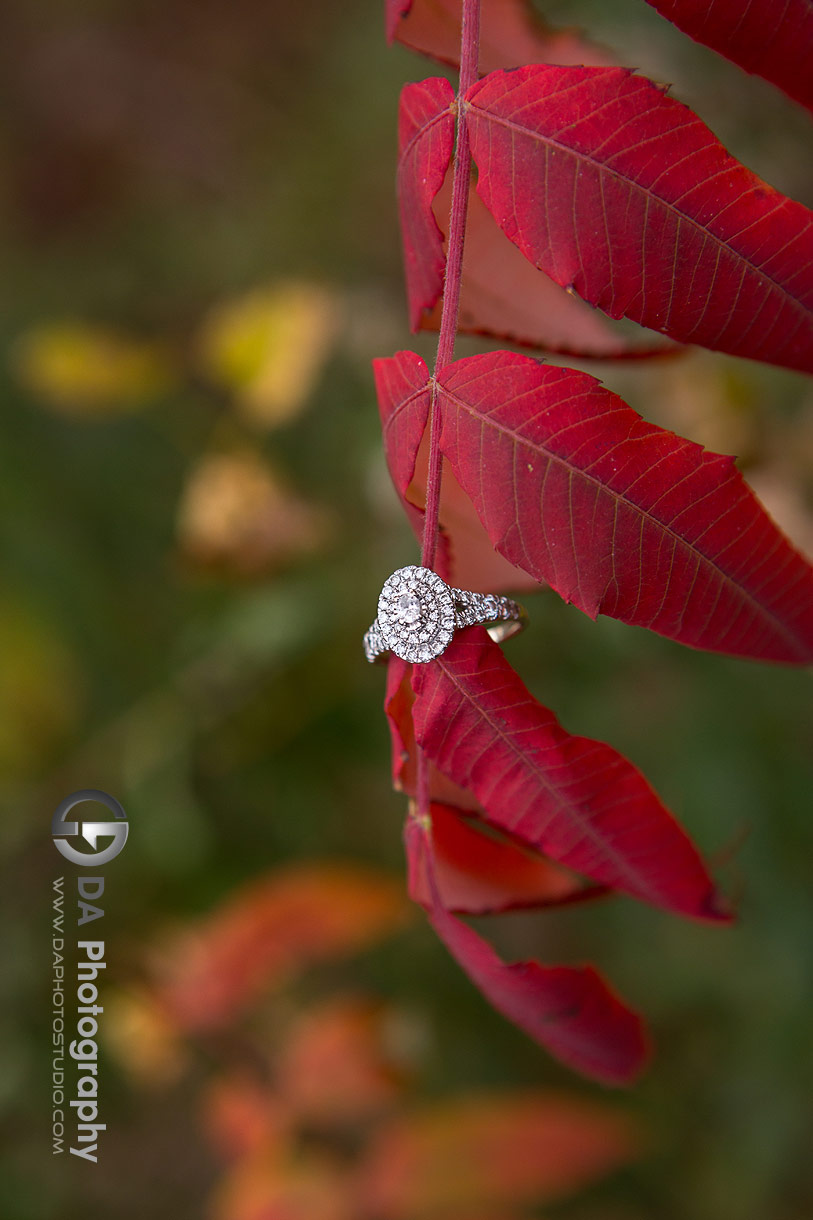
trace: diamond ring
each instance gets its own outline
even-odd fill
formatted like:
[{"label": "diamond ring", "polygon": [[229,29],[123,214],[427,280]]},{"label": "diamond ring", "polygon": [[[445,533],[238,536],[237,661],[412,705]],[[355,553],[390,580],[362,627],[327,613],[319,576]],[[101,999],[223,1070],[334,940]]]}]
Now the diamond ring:
[{"label": "diamond ring", "polygon": [[449,586],[435,573],[427,568],[411,565],[395,571],[385,582],[378,601],[378,616],[364,636],[364,651],[369,662],[383,660],[391,653],[408,662],[427,662],[441,655],[450,643],[455,630],[475,624],[485,624],[492,638],[499,642],[522,630],[527,622],[526,612],[518,603],[506,597],[466,591]]}]

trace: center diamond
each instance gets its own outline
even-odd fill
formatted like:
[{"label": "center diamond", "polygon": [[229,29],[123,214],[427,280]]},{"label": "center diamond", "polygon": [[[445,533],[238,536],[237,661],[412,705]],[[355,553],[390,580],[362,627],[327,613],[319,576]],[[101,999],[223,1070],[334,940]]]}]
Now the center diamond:
[{"label": "center diamond", "polygon": [[384,645],[398,657],[412,663],[427,662],[442,653],[452,639],[455,623],[454,601],[451,590],[437,574],[427,568],[411,565],[395,571],[385,582],[379,598],[377,623]]},{"label": "center diamond", "polygon": [[422,606],[421,599],[413,592],[404,592],[398,598],[396,608],[399,621],[406,625],[413,625],[420,622]]}]

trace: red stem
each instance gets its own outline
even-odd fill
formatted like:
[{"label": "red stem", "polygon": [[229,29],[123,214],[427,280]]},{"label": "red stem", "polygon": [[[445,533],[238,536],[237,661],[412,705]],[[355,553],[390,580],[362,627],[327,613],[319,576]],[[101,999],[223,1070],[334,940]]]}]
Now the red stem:
[{"label": "red stem", "polygon": [[431,398],[429,456],[425,514],[421,558],[421,565],[431,569],[434,565],[438,534],[442,460],[439,445],[441,425],[439,412],[436,408],[436,376],[440,369],[450,362],[453,356],[458,320],[464,247],[471,169],[471,157],[463,97],[478,76],[480,0],[464,0],[463,6],[459,86],[457,98],[457,136],[454,162],[453,185],[441,319]]},{"label": "red stem", "polygon": [[[421,566],[434,568],[439,528],[439,512],[442,470],[440,447],[441,418],[437,405],[437,374],[453,358],[459,311],[464,247],[471,173],[471,156],[463,97],[478,78],[480,19],[480,0],[463,0],[459,83],[457,98],[457,132],[454,162],[453,183],[440,329],[431,392],[429,452],[425,515],[422,541]],[[428,816],[430,805],[428,763],[423,751],[418,747],[417,768],[417,801],[419,814]]]}]

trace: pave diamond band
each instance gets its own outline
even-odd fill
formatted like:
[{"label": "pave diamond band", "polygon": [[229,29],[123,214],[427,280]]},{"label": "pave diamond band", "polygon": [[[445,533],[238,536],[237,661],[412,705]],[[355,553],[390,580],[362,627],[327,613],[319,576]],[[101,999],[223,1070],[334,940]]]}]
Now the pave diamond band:
[{"label": "pave diamond band", "polygon": [[461,590],[447,585],[434,571],[413,565],[397,570],[385,581],[378,603],[378,616],[364,636],[364,648],[368,661],[384,660],[391,652],[409,662],[427,662],[442,654],[457,629],[484,623],[492,638],[499,642],[523,629],[527,621],[525,610],[510,598]]}]

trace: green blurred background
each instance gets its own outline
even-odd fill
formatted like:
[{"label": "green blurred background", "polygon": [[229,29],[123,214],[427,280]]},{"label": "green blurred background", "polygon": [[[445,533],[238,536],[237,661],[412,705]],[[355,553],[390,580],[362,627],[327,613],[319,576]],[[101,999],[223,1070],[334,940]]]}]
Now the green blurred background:
[{"label": "green blurred background", "polygon": [[[406,331],[393,187],[398,88],[436,70],[383,41],[380,0],[232,1],[18,0],[2,19],[2,361],[0,695],[4,936],[0,1062],[5,1217],[140,1216],[166,1216],[202,1216],[215,1173],[196,1125],[192,1085],[141,1093],[110,1056],[105,1067],[109,1129],[99,1165],[83,1173],[51,1156],[48,1129],[48,928],[51,878],[61,871],[49,835],[51,813],[64,794],[88,785],[115,793],[131,818],[130,842],[110,873],[105,931],[112,982],[138,975],[145,947],[167,922],[205,911],[245,880],[286,860],[344,858],[400,873],[404,800],[390,791],[382,673],[364,663],[359,645],[384,575],[417,553],[386,482],[369,359],[411,345],[429,357],[433,340]],[[545,1212],[588,1220],[807,1220],[813,1213],[810,1137],[813,1130],[813,850],[810,693],[807,675],[696,654],[638,630],[588,619],[548,594],[528,598],[533,628],[511,647],[512,663],[571,731],[606,739],[638,763],[715,863],[742,916],[733,931],[690,925],[627,901],[496,921],[492,934],[505,954],[597,963],[651,1020],[658,1056],[625,1102],[647,1131],[648,1155],[613,1179]],[[767,504],[801,546],[813,541],[813,429],[810,388],[801,377],[701,353],[655,366],[587,366],[648,416],[724,452],[736,452]],[[809,122],[788,101],[680,36],[640,0],[553,2],[544,11],[560,24],[582,23],[626,63],[665,81],[761,176],[809,205],[813,203]],[[420,921],[354,966],[356,980],[416,1016],[425,1032],[420,1095],[549,1083],[592,1097],[602,1092],[571,1077],[487,1007]]]}]

